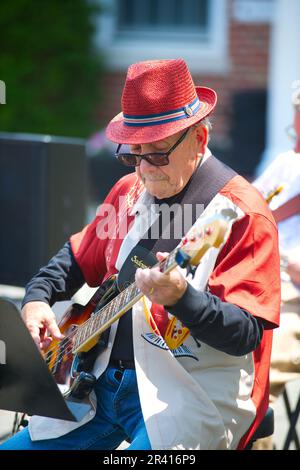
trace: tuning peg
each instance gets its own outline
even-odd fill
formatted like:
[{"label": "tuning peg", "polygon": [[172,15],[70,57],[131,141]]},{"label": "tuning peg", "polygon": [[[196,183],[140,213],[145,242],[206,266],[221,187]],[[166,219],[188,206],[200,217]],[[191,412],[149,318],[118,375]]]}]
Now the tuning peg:
[{"label": "tuning peg", "polygon": [[191,258],[190,257],[190,256],[185,253],[180,249],[178,249],[175,259],[177,264],[181,267],[184,268],[188,265]]},{"label": "tuning peg", "polygon": [[188,239],[189,238],[185,237],[182,239],[181,246],[187,245],[186,244],[188,243]]}]

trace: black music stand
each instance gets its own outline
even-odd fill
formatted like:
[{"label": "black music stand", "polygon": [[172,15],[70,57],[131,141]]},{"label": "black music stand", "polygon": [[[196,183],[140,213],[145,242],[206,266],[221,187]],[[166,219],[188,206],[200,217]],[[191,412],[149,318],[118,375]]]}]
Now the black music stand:
[{"label": "black music stand", "polygon": [[286,385],[283,392],[283,398],[286,410],[290,425],[286,438],[284,443],[283,450],[289,450],[290,444],[294,441],[295,446],[296,450],[300,450],[300,444],[296,426],[300,415],[300,394],[298,395],[297,402],[295,409],[292,411],[287,392]]},{"label": "black music stand", "polygon": [[70,421],[80,421],[91,408],[91,404],[72,398],[65,399],[60,391],[45,362],[38,350],[20,315],[18,308],[8,299],[0,298],[0,409],[21,412],[31,415],[38,415]]}]

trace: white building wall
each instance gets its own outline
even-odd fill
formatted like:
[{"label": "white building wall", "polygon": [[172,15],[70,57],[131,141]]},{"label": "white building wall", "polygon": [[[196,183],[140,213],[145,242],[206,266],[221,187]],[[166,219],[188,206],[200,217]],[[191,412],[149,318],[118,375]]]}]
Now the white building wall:
[{"label": "white building wall", "polygon": [[261,163],[257,171],[258,175],[264,169],[277,154],[288,149],[292,148],[293,144],[287,135],[285,130],[288,125],[292,123],[294,112],[291,102],[293,92],[297,89],[300,89],[300,0],[276,0],[273,28],[271,37],[269,79],[268,92],[267,127],[267,134],[266,138],[267,144]]}]

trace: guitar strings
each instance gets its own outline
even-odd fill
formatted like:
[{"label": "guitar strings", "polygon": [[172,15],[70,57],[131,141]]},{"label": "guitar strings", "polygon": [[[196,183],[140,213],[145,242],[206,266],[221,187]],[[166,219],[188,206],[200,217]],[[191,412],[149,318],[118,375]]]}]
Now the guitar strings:
[{"label": "guitar strings", "polygon": [[[44,357],[47,362],[48,358],[50,363],[52,353],[58,350],[58,354],[55,359],[53,367],[59,362],[61,358],[66,352],[70,346],[70,352],[73,348],[72,340],[74,336],[79,333],[77,332],[84,327],[89,323],[95,322],[95,320],[101,318],[102,315],[104,315],[103,311],[109,309],[114,302],[116,302],[116,297],[115,297],[99,310],[95,312],[93,316],[87,319],[83,324],[79,326],[68,335],[65,336],[62,340],[58,342],[47,350]],[[138,289],[133,298],[141,294],[141,290],[137,288],[135,281],[132,284],[119,294],[124,296],[124,292],[128,291],[130,289],[134,292],[135,289]],[[163,267],[166,260],[164,260],[154,265]],[[102,324],[98,326],[103,326]],[[132,299],[128,300],[131,301]]]},{"label": "guitar strings", "polygon": [[[101,312],[112,303],[114,302],[116,298],[114,298],[107,304],[101,309],[96,312],[93,317],[91,317],[85,322],[74,330],[68,335],[63,339],[47,351],[45,358],[46,362],[49,358],[49,368],[51,363],[51,354],[56,350],[60,350],[55,358],[54,362],[51,366],[51,369],[55,368],[55,367],[61,360],[65,354],[67,355],[73,350],[72,337],[78,333],[78,328],[80,328],[87,324],[90,320],[95,320],[95,314],[99,319],[99,315],[101,318]],[[127,290],[133,287],[138,290],[134,297],[135,297],[141,294],[141,290],[136,287],[136,283],[134,282],[126,289],[121,294]],[[165,260],[163,260],[154,266],[159,266],[163,267],[167,259],[171,259],[169,255]],[[172,251],[170,255],[174,254]],[[68,339],[66,342],[66,337]]]},{"label": "guitar strings", "polygon": [[[86,320],[82,325],[80,325],[68,335],[65,336],[62,340],[58,342],[47,350],[44,357],[46,362],[52,354],[54,352],[58,349],[60,351],[56,359],[60,360],[60,357],[65,354],[66,349],[70,346],[73,348],[73,344],[72,343],[73,337],[89,323],[93,323],[97,319],[103,315],[104,315],[103,311],[108,310],[120,295],[124,296],[124,292],[128,291],[130,289],[137,289],[137,291],[134,296],[134,297],[138,296],[141,292],[137,287],[135,282],[134,282],[116,297],[110,301],[100,309],[94,313],[94,315]],[[173,253],[172,251],[169,256],[165,259],[155,265],[156,266],[164,267],[165,261],[170,258]],[[103,326],[102,324],[98,326]],[[131,301],[132,299],[128,300]]]},{"label": "guitar strings", "polygon": [[[60,349],[62,353],[69,345],[72,341],[74,335],[79,334],[79,330],[83,330],[89,323],[93,323],[97,319],[103,315],[104,310],[107,311],[116,300],[116,297],[110,301],[99,310],[95,312],[93,316],[89,318],[81,325],[80,325],[68,335],[67,335],[61,340],[51,347],[51,345],[45,354],[44,358],[47,360],[49,355],[51,355],[55,350]],[[142,292],[136,287],[136,283],[134,281],[126,290],[134,288],[139,290],[138,291],[135,296],[140,294]],[[126,291],[121,291],[124,292]],[[99,325],[102,326],[104,325]],[[73,344],[72,347],[73,349]]]},{"label": "guitar strings", "polygon": [[[67,335],[60,341],[48,349],[44,356],[44,359],[51,361],[51,356],[55,351],[60,350],[54,362],[53,367],[60,361],[61,357],[65,354],[68,347],[71,346],[70,350],[72,350],[73,346],[72,342],[73,338],[76,334],[79,334],[79,330],[81,330],[87,326],[87,324],[96,322],[94,321],[104,315],[104,310],[109,310],[112,304],[116,302],[116,299],[122,295],[124,296],[124,293],[130,289],[137,289],[137,291],[134,296],[134,297],[138,296],[141,292],[137,287],[135,282],[134,282],[116,297],[110,301],[100,309],[94,313],[94,315],[88,318],[83,324],[78,326],[68,335]],[[166,260],[169,259],[174,252],[171,252],[169,256],[164,260],[158,263],[154,266],[159,266],[163,268]],[[98,326],[103,326],[102,324]],[[132,299],[128,300],[131,301]]]},{"label": "guitar strings", "polygon": [[[72,347],[68,352],[73,349],[73,345],[69,343],[71,343],[71,337],[78,333],[78,330],[85,328],[88,323],[94,323],[95,319],[101,317],[101,312],[108,309],[109,310],[110,306],[118,299],[128,290],[133,287],[137,290],[135,297],[141,293],[140,289],[137,288],[135,281],[131,285],[115,297],[104,306],[93,314],[94,315],[90,317],[81,325],[79,325],[76,329],[72,331],[70,335],[65,336],[62,340],[54,345],[53,348],[49,348],[47,352],[44,357],[46,361],[52,353],[55,350],[59,348],[60,350],[54,362],[53,368],[60,360],[61,356],[65,354],[65,352],[70,344]],[[167,261],[175,262],[175,258],[174,256],[177,251],[177,246],[165,259],[158,263],[153,267],[159,266],[164,269]],[[87,338],[87,340],[94,336],[90,334],[90,338]],[[95,332],[94,335],[97,335]]]},{"label": "guitar strings", "polygon": [[[70,335],[66,335],[63,339],[51,347],[51,345],[45,354],[44,358],[47,360],[48,356],[52,354],[58,347],[64,347],[60,344],[64,341],[66,346],[70,341],[71,343],[71,339],[70,339],[66,341],[66,338],[70,338],[74,335],[71,333]],[[125,197],[124,199],[123,197],[119,211],[120,215],[121,214],[120,218],[124,217],[125,213],[127,213],[129,204]],[[115,225],[111,223],[114,221],[112,220],[113,216],[113,211],[109,211],[108,214],[107,224],[111,226]],[[76,330],[77,333],[79,329],[79,328],[83,328],[91,318],[88,318],[83,324],[78,326]],[[135,188],[135,186],[132,187],[136,189],[138,195],[139,188]]]},{"label": "guitar strings", "polygon": [[[87,325],[89,323],[94,323],[95,319],[99,317],[104,310],[108,310],[111,306],[116,300],[120,295],[114,298],[99,310],[95,312],[93,316],[89,317],[82,325],[80,325],[68,335],[51,347],[50,346],[44,356],[45,361],[51,362],[51,357],[53,352],[60,350],[56,357],[54,363],[51,367],[55,367],[60,360],[66,353],[68,354],[73,348],[72,340],[75,335],[79,334],[79,330],[83,330]],[[128,209],[126,200],[122,200],[122,205],[119,209],[122,218],[124,216]],[[128,288],[121,292],[121,294],[125,292],[130,288],[137,288],[134,281]],[[166,259],[154,265],[162,267],[165,263]],[[141,292],[138,288],[138,291],[135,296],[140,294]],[[108,217],[112,217],[111,213]],[[167,257],[169,258],[172,253]],[[68,350],[69,346],[71,348]]]}]

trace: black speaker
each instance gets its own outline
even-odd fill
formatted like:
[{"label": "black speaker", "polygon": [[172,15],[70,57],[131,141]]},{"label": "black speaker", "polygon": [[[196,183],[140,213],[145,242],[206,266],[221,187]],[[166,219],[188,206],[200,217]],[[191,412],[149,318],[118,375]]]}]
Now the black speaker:
[{"label": "black speaker", "polygon": [[232,143],[232,150],[229,156],[230,158],[229,164],[242,175],[251,177],[258,163],[265,148],[266,115],[267,95],[266,90],[248,90],[235,93],[233,98],[232,119],[232,125],[230,135]]},{"label": "black speaker", "polygon": [[0,283],[20,286],[24,286],[38,270],[43,265],[60,249],[69,236],[82,228],[86,219],[86,163],[85,142],[80,139],[63,138],[39,135],[0,133],[0,210],[1,218],[0,241]]}]

